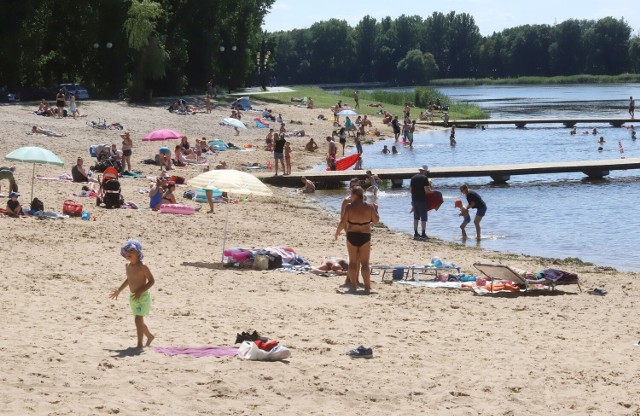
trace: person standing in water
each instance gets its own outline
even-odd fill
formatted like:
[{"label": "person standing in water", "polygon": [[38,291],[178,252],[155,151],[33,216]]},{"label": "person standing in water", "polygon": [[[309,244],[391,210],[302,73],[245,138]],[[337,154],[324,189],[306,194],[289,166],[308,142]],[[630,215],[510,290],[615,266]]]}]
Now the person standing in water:
[{"label": "person standing in water", "polygon": [[[487,210],[487,206],[483,200],[477,192],[469,190],[468,185],[465,184],[460,187],[460,190],[466,198],[468,203],[466,209],[476,209],[476,214],[474,219],[474,223],[476,230],[476,235],[478,242],[481,238],[481,230],[480,223],[485,215]],[[466,235],[464,228],[461,226],[464,235]]]}]

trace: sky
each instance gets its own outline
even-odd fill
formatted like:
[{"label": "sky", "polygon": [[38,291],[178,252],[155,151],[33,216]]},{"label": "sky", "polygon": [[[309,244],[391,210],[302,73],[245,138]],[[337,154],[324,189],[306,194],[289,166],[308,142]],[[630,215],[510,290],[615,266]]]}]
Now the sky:
[{"label": "sky", "polygon": [[467,13],[473,16],[482,35],[489,35],[507,28],[529,24],[548,24],[552,25],[572,18],[594,20],[609,16],[619,19],[624,18],[631,28],[633,36],[640,34],[640,9],[638,0],[619,0],[610,2],[605,0],[442,0],[438,2],[426,0],[331,0],[313,1],[309,0],[276,0],[265,20],[263,28],[268,32],[306,28],[317,22],[336,18],[347,21],[353,28],[367,14],[379,20],[387,16],[395,18],[401,15],[419,15],[425,18],[436,12],[447,13],[451,11],[458,13]]}]

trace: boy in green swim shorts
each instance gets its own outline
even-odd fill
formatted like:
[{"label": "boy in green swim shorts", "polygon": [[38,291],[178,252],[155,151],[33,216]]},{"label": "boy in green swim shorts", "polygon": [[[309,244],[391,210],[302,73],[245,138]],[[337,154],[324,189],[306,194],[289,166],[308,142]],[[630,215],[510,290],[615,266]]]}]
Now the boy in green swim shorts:
[{"label": "boy in green swim shorts", "polygon": [[149,290],[155,283],[154,279],[148,267],[142,263],[143,255],[141,245],[137,240],[128,240],[121,249],[121,255],[126,258],[129,262],[126,266],[126,273],[127,277],[120,287],[112,292],[110,296],[111,299],[116,299],[122,290],[128,286],[130,290],[130,295],[129,299],[132,312],[135,318],[135,322],[137,334],[137,348],[143,348],[143,338],[146,335],[147,341],[144,346],[149,346],[154,338],[144,321],[143,317],[149,314],[151,303],[151,296]]}]

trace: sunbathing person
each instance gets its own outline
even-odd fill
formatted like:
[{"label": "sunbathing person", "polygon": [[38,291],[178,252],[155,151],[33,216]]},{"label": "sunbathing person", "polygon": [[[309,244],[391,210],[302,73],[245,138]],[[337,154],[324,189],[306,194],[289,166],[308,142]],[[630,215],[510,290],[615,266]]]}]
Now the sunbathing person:
[{"label": "sunbathing person", "polygon": [[162,196],[162,204],[176,204],[176,201],[174,193],[176,186],[175,182],[171,181],[170,181],[168,182],[167,183],[167,187]]},{"label": "sunbathing person", "polygon": [[369,107],[383,108],[385,106],[381,103],[369,103],[368,106]]},{"label": "sunbathing person", "polygon": [[20,194],[16,192],[11,192],[8,197],[10,198],[7,200],[6,209],[7,215],[13,217],[18,217],[24,214],[21,206],[18,200]]},{"label": "sunbathing person", "polygon": [[32,128],[32,133],[43,134],[50,137],[64,137],[67,135],[65,134],[58,133],[49,129],[43,129],[39,127],[34,125]]},{"label": "sunbathing person", "polygon": [[175,156],[173,160],[173,165],[180,167],[186,166],[186,162],[181,145],[176,145],[175,148],[175,153],[174,151]]},{"label": "sunbathing person", "polygon": [[156,164],[160,166],[162,170],[171,170],[173,162],[169,148],[161,148],[159,152],[155,157]]},{"label": "sunbathing person", "polygon": [[38,115],[48,116],[52,116],[53,115],[53,111],[48,102],[43,98],[42,97],[40,104],[36,113]]},{"label": "sunbathing person", "polygon": [[337,275],[348,275],[348,270],[349,264],[347,260],[342,258],[329,258],[324,261],[320,266],[315,267],[310,270],[310,273],[322,275],[330,273],[333,273]]},{"label": "sunbathing person", "polygon": [[156,179],[155,185],[152,185],[149,193],[150,203],[150,208],[155,209],[159,209],[160,205],[163,203],[162,198],[164,191],[164,189],[167,185],[167,178],[162,176],[161,176]]},{"label": "sunbathing person", "polygon": [[305,150],[309,152],[314,152],[318,149],[318,145],[317,144],[312,137],[309,141],[305,146]]},{"label": "sunbathing person", "polygon": [[87,172],[83,166],[83,160],[80,156],[77,159],[76,165],[73,166],[71,170],[73,182],[83,183],[90,182],[98,182],[97,180],[91,177],[91,171]]}]

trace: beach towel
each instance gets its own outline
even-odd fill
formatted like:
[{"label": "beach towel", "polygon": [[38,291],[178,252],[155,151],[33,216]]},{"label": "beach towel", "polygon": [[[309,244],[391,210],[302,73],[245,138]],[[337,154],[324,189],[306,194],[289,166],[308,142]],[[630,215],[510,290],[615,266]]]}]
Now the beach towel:
[{"label": "beach towel", "polygon": [[238,347],[232,346],[205,346],[201,347],[154,347],[154,351],[168,356],[185,355],[199,358],[202,357],[232,357],[237,355],[238,351]]}]

